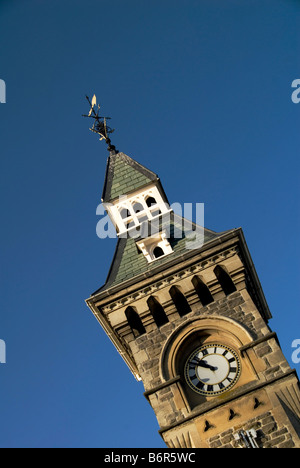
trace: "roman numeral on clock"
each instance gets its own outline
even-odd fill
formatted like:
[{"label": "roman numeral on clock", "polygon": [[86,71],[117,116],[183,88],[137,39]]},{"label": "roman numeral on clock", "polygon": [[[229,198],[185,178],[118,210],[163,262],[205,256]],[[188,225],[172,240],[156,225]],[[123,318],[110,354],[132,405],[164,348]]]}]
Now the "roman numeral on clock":
[{"label": "roman numeral on clock", "polygon": [[199,381],[196,386],[199,390],[203,390],[204,387],[204,383],[200,381]]}]

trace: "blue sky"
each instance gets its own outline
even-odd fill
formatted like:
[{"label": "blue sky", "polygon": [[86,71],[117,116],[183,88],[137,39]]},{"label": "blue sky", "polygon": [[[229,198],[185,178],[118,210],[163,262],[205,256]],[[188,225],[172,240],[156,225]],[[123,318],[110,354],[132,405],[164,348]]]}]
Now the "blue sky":
[{"label": "blue sky", "polygon": [[299,41],[300,2],[295,0],[124,0],[0,0],[0,79],[6,80],[7,104],[0,104],[1,256],[0,338],[7,344],[7,363],[0,366],[0,447],[164,447],[154,414],[143,395],[143,385],[136,382],[83,301],[105,281],[114,252],[115,240],[99,240],[96,235],[96,210],[101,198],[107,155],[106,146],[88,131],[88,122],[80,116],[87,111],[85,95],[96,93],[105,114],[112,116],[113,142],[118,148],[159,174],[170,202],[205,203],[205,226],[216,231],[242,227],[273,316],[270,326],[277,332],[284,351],[292,366],[300,370],[291,360],[291,342],[299,337],[299,142],[300,105],[291,102],[292,81],[300,78]]}]

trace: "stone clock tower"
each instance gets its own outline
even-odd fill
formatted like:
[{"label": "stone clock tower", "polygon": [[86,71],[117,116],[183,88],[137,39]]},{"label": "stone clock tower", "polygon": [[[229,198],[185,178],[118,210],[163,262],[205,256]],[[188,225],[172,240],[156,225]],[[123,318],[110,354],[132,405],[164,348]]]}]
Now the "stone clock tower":
[{"label": "stone clock tower", "polygon": [[108,161],[102,201],[119,235],[114,257],[105,285],[91,295],[86,302],[137,380],[143,380],[145,396],[155,413],[160,427],[160,434],[168,448],[300,448],[300,400],[299,383],[295,370],[291,369],[281,350],[276,333],[271,331],[268,324],[271,315],[241,228],[218,233],[203,228],[198,247],[195,241],[191,249],[189,242],[197,227],[172,212],[158,176],[123,153],[111,149]]}]

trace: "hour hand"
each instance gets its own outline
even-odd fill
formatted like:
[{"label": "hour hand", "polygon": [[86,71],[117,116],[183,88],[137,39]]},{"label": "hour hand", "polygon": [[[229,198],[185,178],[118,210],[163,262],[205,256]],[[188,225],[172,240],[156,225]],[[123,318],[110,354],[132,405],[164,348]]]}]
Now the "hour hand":
[{"label": "hour hand", "polygon": [[209,364],[204,360],[198,360],[197,358],[197,366],[204,368],[209,369],[213,371],[217,370],[217,368],[213,366],[212,366]]}]

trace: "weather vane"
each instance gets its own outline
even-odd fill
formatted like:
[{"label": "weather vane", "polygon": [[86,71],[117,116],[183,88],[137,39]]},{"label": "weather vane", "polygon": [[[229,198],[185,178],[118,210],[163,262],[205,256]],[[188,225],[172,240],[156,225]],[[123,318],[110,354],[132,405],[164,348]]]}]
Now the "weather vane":
[{"label": "weather vane", "polygon": [[[109,135],[115,131],[107,125],[107,120],[110,120],[110,117],[104,117],[99,115],[100,111],[100,104],[97,105],[97,99],[95,95],[94,95],[91,101],[87,95],[86,98],[90,105],[90,110],[88,115],[83,115],[83,117],[90,118],[94,120],[93,126],[90,129],[92,132],[97,134],[100,136],[100,140],[104,140],[108,146],[109,152],[116,151],[115,146],[112,145],[110,140]],[[95,106],[96,108],[98,110],[95,110]]]}]

